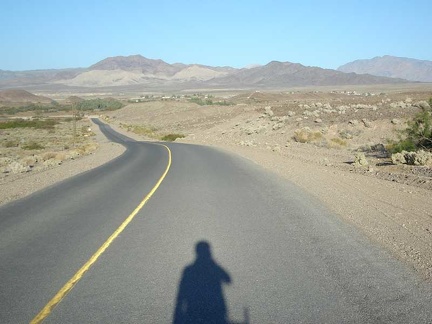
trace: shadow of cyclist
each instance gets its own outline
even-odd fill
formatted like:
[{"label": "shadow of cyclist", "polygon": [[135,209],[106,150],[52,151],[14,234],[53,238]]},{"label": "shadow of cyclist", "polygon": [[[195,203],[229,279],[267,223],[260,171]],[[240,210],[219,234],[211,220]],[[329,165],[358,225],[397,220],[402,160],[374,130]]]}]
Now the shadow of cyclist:
[{"label": "shadow of cyclist", "polygon": [[196,244],[196,257],[195,261],[184,269],[178,291],[173,323],[176,324],[184,323],[193,324],[203,323],[214,324],[229,324],[226,304],[223,292],[222,283],[230,284],[231,280],[230,275],[212,259],[210,244],[204,240]]}]

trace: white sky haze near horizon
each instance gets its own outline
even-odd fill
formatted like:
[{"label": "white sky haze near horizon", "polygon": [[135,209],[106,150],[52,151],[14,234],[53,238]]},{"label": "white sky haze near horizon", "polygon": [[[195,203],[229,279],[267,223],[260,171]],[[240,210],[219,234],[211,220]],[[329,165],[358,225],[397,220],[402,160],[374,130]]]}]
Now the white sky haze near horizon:
[{"label": "white sky haze near horizon", "polygon": [[270,0],[266,1],[222,0],[147,1],[127,0],[122,1],[102,0],[87,1],[21,0],[1,0],[0,36],[2,47],[0,54],[0,69],[13,71],[58,68],[88,67],[107,57],[139,54],[147,58],[161,59],[169,63],[202,64],[214,66],[230,66],[239,68],[253,64],[266,64],[272,60],[300,63],[304,65],[335,69],[339,66],[354,60],[389,55],[432,61],[432,1],[418,0],[407,1],[403,0],[292,1]]}]

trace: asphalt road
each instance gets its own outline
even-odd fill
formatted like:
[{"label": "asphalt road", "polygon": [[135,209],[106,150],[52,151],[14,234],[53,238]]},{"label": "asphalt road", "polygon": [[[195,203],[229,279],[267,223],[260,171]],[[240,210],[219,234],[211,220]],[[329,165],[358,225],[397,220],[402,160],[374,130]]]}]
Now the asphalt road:
[{"label": "asphalt road", "polygon": [[[412,270],[366,239],[355,229],[338,218],[307,193],[247,160],[207,147],[170,143],[172,163],[168,173],[158,189],[134,218],[56,307],[52,309],[44,323],[356,323],[432,323],[432,287],[420,279]],[[105,165],[0,208],[0,323],[26,323],[31,321],[133,211],[153,188],[167,168],[169,151],[162,145],[133,141],[102,125],[101,129],[112,140],[128,147],[123,155]]]}]

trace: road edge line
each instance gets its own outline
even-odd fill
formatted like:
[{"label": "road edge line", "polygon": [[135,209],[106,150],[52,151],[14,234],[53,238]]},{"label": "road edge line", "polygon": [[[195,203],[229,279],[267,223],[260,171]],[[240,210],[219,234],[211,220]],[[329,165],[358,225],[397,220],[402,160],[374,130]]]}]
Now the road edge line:
[{"label": "road edge line", "polygon": [[134,210],[102,245],[78,271],[74,275],[56,294],[42,309],[31,321],[30,324],[36,324],[41,323],[49,316],[52,311],[74,287],[81,279],[84,275],[104,252],[133,219],[157,190],[168,173],[172,162],[172,157],[171,150],[165,144],[155,144],[160,145],[166,148],[168,152],[168,163],[164,172],[150,192],[146,195],[140,203]]}]

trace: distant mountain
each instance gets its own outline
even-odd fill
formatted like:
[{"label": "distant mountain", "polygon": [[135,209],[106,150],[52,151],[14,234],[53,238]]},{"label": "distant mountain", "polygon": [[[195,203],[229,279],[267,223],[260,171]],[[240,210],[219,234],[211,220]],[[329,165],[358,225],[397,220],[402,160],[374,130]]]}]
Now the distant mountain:
[{"label": "distant mountain", "polygon": [[52,99],[46,97],[40,96],[35,95],[27,91],[23,90],[12,89],[10,90],[0,90],[0,103],[4,104],[25,103],[42,103],[46,104],[52,102]]},{"label": "distant mountain", "polygon": [[156,60],[146,58],[140,55],[126,56],[128,57],[122,56],[110,57],[103,60],[89,67],[90,70],[119,70],[136,72],[140,72],[146,75],[155,75],[172,76],[182,68],[167,63],[160,59]]},{"label": "distant mountain", "polygon": [[69,69],[57,69],[41,70],[19,71],[10,71],[0,70],[0,85],[2,84],[12,86],[23,86],[28,85],[50,83],[59,80],[71,79],[78,75],[86,70],[82,68],[71,68]]},{"label": "distant mountain", "polygon": [[232,73],[227,76],[212,80],[208,82],[214,85],[219,85],[224,86],[228,85],[264,87],[276,87],[320,85],[348,85],[371,84],[382,84],[406,82],[406,80],[388,78],[369,75],[360,75],[353,73],[345,73],[334,70],[324,69],[317,67],[309,67],[296,63],[272,61],[266,65],[247,69],[242,69]]},{"label": "distant mountain", "polygon": [[44,70],[15,72],[11,71],[0,71],[0,88],[10,88],[42,86],[48,89],[58,89],[62,87],[69,87],[88,88],[142,86],[147,88],[170,89],[215,87],[220,88],[278,88],[298,86],[381,84],[408,82],[405,80],[378,76],[349,73],[315,67],[309,67],[296,63],[273,61],[263,66],[257,65],[241,69],[237,69],[230,67],[215,67],[197,64],[168,63],[158,59],[149,59],[139,55],[119,56],[107,58],[85,69]]},{"label": "distant mountain", "polygon": [[149,59],[139,55],[133,55],[129,56],[122,56],[110,57],[99,62],[93,65],[88,69],[93,70],[120,70],[134,72],[139,72],[147,76],[159,76],[165,78],[170,77],[183,70],[193,68],[199,73],[201,73],[203,69],[215,71],[224,73],[233,70],[233,68],[227,67],[214,67],[196,64],[187,65],[180,63],[169,64],[159,59]]},{"label": "distant mountain", "polygon": [[243,68],[248,69],[259,67],[263,65],[260,64],[252,64],[248,65]]},{"label": "distant mountain", "polygon": [[200,82],[226,75],[236,69],[228,67],[216,67],[194,64],[188,65],[180,63],[169,64],[160,59],[156,60],[146,58],[140,55],[134,55],[130,56],[122,56],[110,57],[99,62],[91,66],[88,71],[82,73],[73,78],[57,82],[72,86],[97,87],[126,86],[131,85],[144,84],[148,85],[155,84],[160,85],[164,83],[171,83]]},{"label": "distant mountain", "polygon": [[227,75],[227,74],[235,69],[219,68],[220,67],[215,68],[201,65],[188,65],[182,69],[172,76],[172,79],[177,80],[190,80],[203,81],[212,79]]},{"label": "distant mountain", "polygon": [[378,76],[382,76],[396,78],[401,78],[412,81],[432,82],[432,61],[420,60],[409,58],[397,57],[386,55],[387,56],[377,57],[370,59],[357,60],[346,64],[339,67],[338,70],[346,73],[348,72],[352,72],[360,74],[366,74],[366,73]]}]

